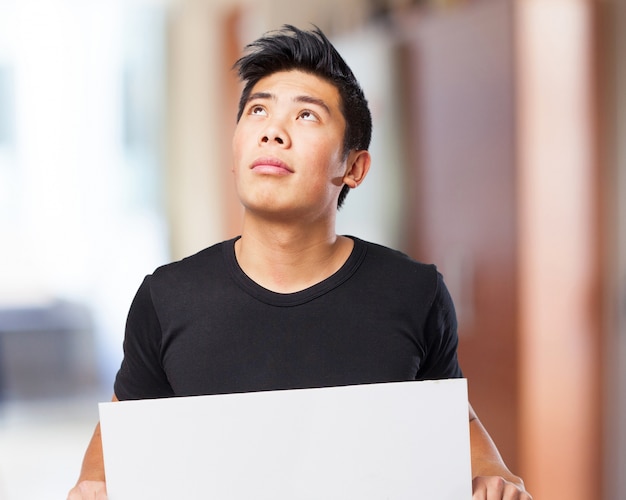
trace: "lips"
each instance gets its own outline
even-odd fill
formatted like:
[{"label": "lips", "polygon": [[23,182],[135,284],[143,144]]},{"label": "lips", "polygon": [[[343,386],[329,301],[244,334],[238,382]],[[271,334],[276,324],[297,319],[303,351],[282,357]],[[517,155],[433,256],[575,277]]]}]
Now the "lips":
[{"label": "lips", "polygon": [[257,159],[252,163],[251,168],[254,172],[265,174],[282,175],[286,175],[294,172],[286,163],[274,157],[263,157]]}]

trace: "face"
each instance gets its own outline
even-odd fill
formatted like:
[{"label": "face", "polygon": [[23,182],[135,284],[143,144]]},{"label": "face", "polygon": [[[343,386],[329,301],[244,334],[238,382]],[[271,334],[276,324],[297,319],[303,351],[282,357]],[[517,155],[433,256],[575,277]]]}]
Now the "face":
[{"label": "face", "polygon": [[336,212],[337,197],[344,183],[351,155],[346,162],[343,152],[345,121],[340,109],[340,99],[338,91],[334,85],[316,76],[298,71],[276,72],[259,81],[252,90],[236,128],[233,140],[234,175],[238,194],[246,210],[279,217],[296,217],[302,219],[308,217],[322,217]]}]

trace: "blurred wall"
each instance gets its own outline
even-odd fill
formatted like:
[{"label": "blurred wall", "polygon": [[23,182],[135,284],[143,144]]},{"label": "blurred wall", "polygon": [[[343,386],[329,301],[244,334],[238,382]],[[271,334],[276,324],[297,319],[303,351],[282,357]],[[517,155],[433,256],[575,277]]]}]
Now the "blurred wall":
[{"label": "blurred wall", "polygon": [[[97,350],[83,355],[96,357],[94,369],[108,387],[120,359],[125,313],[142,276],[168,257],[162,193],[164,106],[164,29],[165,11],[163,5],[113,0],[109,2],[54,0],[49,2],[1,0],[0,9],[0,308],[10,316],[27,316],[52,310],[60,301],[87,307],[93,319],[92,328],[82,333]],[[0,325],[0,341],[21,339],[8,324]],[[27,359],[33,365],[40,363],[34,355]]]}]

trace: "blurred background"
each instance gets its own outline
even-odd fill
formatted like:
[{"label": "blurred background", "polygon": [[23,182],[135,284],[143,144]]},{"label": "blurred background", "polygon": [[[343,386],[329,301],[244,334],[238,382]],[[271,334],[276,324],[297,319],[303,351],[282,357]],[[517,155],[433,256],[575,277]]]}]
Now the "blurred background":
[{"label": "blurred background", "polygon": [[362,83],[374,114],[373,166],[366,182],[349,195],[339,217],[339,231],[398,248],[421,260],[439,265],[459,309],[461,362],[469,383],[471,400],[512,470],[523,477],[536,499],[594,500],[626,497],[626,359],[626,2],[615,0],[319,0],[303,3],[281,0],[0,0],[0,500],[63,498],[78,476],[82,455],[98,417],[97,402],[111,398],[113,378],[121,360],[125,315],[142,278],[160,264],[184,257],[239,232],[240,209],[231,184],[230,143],[240,86],[230,68],[246,43],[287,22],[307,29],[313,22],[328,34]]}]

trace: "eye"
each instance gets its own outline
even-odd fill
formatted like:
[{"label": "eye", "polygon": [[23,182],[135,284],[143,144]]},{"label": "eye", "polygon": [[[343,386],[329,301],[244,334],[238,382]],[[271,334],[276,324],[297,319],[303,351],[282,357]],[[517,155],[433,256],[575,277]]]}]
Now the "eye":
[{"label": "eye", "polygon": [[264,107],[260,105],[252,105],[250,108],[249,113],[250,115],[254,115],[261,116],[268,114],[267,113]]},{"label": "eye", "polygon": [[319,120],[318,116],[311,111],[309,110],[302,110],[298,116],[301,119],[307,121],[319,121]]}]

